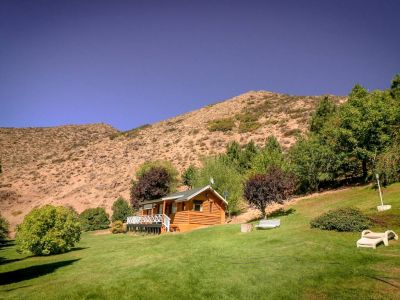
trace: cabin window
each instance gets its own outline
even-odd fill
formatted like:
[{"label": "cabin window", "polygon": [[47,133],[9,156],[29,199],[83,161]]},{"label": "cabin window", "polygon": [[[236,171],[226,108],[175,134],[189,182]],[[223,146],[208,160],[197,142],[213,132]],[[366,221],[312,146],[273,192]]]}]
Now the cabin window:
[{"label": "cabin window", "polygon": [[203,210],[203,202],[199,200],[194,200],[193,203],[193,210],[195,211],[202,212]]},{"label": "cabin window", "polygon": [[177,206],[176,203],[173,203],[172,206],[172,213],[175,214],[177,210]]},{"label": "cabin window", "polygon": [[211,201],[210,200],[209,208],[209,212],[212,213],[213,206],[213,202]]},{"label": "cabin window", "polygon": [[162,214],[163,210],[163,205],[159,204],[158,207],[158,214]]},{"label": "cabin window", "polygon": [[182,202],[182,211],[185,211],[186,209],[186,203],[184,202]]}]

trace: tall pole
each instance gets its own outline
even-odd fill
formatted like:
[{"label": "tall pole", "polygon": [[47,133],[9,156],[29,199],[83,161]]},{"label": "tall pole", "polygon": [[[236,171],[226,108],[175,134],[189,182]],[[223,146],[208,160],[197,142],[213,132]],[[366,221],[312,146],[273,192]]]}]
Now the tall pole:
[{"label": "tall pole", "polygon": [[379,176],[380,175],[376,174],[377,184],[378,184],[379,194],[381,202],[381,204],[382,208],[384,204],[383,203],[383,198],[381,189],[380,185]]}]

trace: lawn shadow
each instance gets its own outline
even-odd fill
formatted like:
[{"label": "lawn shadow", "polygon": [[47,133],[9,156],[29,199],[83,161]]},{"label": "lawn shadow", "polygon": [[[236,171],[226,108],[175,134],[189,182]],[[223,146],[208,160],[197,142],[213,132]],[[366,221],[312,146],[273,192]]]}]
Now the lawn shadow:
[{"label": "lawn shadow", "polygon": [[7,272],[3,273],[0,273],[0,285],[10,284],[19,282],[31,279],[45,275],[53,272],[59,268],[67,266],[72,264],[81,259],[72,259],[74,260],[69,260],[33,266],[17,270]]},{"label": "lawn shadow", "polygon": [[296,211],[294,208],[290,208],[286,210],[284,208],[280,208],[268,214],[268,217],[271,218],[285,216],[295,213]]},{"label": "lawn shadow", "polygon": [[0,265],[2,265],[10,263],[24,260],[25,259],[29,257],[20,258],[16,259],[6,259],[2,257],[0,257]]}]

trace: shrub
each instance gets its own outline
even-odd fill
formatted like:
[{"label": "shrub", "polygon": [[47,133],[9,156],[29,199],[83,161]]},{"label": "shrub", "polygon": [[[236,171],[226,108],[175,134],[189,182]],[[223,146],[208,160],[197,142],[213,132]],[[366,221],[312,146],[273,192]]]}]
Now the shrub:
[{"label": "shrub", "polygon": [[358,209],[350,208],[342,208],[338,209],[329,211],[314,219],[310,222],[311,228],[318,228],[324,230],[335,230],[341,232],[356,231],[360,231],[364,230],[368,228],[370,224],[370,219],[363,214]]},{"label": "shrub", "polygon": [[118,220],[123,222],[126,221],[127,217],[131,215],[132,214],[132,210],[128,203],[124,198],[120,197],[113,203],[112,208],[113,213],[112,217],[112,221],[116,221]]},{"label": "shrub", "polygon": [[114,222],[113,222],[111,226],[111,232],[114,234],[123,233],[125,232],[123,224],[123,222],[119,220],[118,220]]},{"label": "shrub", "polygon": [[178,172],[174,165],[169,161],[165,160],[155,160],[153,161],[148,161],[142,164],[139,168],[136,173],[136,178],[140,180],[144,175],[152,169],[156,168],[160,168],[165,170],[168,174],[170,179],[169,186],[170,186],[169,191],[170,189],[169,193],[175,191],[178,184]]},{"label": "shrub", "polygon": [[231,131],[235,125],[234,120],[231,118],[227,118],[223,119],[217,119],[209,122],[209,128],[208,126],[209,131],[213,132],[216,131],[220,131],[224,132]]},{"label": "shrub", "polygon": [[9,232],[9,224],[7,220],[3,217],[2,217],[0,213],[0,242],[6,240]]},{"label": "shrub", "polygon": [[83,211],[80,215],[80,220],[82,228],[82,230],[87,231],[97,230],[104,229],[108,228],[110,223],[108,214],[106,212],[103,208],[97,207],[99,208],[89,208]]},{"label": "shrub", "polygon": [[17,251],[21,253],[31,253],[35,255],[47,255],[61,253],[68,251],[80,240],[81,229],[78,217],[72,210],[64,207],[56,207],[51,205],[47,205],[42,207],[33,209],[30,213],[26,215],[22,223],[17,227],[16,238]]}]

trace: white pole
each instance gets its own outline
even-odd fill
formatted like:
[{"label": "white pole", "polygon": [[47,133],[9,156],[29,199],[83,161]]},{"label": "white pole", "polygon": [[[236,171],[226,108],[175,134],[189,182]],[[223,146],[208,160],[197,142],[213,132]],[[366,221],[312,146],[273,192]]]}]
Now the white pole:
[{"label": "white pole", "polygon": [[383,199],[380,185],[379,176],[380,175],[376,174],[377,183],[378,183],[379,194],[381,202],[382,208],[384,204],[383,203]]}]

